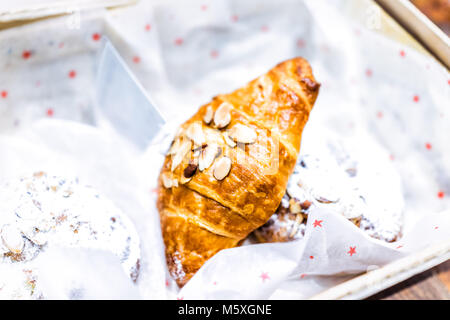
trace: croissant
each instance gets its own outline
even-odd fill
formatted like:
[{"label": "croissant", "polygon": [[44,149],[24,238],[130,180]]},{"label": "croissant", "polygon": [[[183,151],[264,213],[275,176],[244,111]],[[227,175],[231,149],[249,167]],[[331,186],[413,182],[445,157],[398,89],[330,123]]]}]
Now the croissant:
[{"label": "croissant", "polygon": [[218,95],[209,103],[204,105],[180,127],[169,150],[159,176],[157,205],[159,212],[168,268],[179,286],[183,286],[205,262],[220,250],[235,247],[254,230],[265,224],[279,206],[299,153],[302,132],[318,94],[320,85],[315,81],[309,64],[304,58],[295,58],[281,63],[243,87],[229,94]]}]

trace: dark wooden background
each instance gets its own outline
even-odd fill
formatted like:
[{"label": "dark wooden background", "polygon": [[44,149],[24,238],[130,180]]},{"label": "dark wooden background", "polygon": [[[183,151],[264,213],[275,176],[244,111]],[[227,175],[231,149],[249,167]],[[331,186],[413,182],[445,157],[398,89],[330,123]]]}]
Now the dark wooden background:
[{"label": "dark wooden background", "polygon": [[368,298],[368,299],[373,300],[385,299],[388,300],[450,300],[450,260],[449,260],[429,270],[415,276],[407,280]]}]

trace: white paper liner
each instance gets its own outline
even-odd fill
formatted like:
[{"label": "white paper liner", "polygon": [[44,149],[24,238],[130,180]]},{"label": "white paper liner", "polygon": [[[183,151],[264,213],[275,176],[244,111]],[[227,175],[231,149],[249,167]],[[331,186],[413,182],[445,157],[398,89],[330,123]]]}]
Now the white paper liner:
[{"label": "white paper liner", "polygon": [[[204,9],[202,2],[158,4],[154,6],[142,0],[138,6],[112,12],[100,11],[82,14],[80,28],[68,30],[64,17],[2,32],[0,36],[2,47],[0,69],[0,182],[32,171],[43,170],[56,174],[75,173],[84,183],[92,185],[111,200],[132,219],[141,238],[142,266],[138,287],[142,298],[221,298],[225,299],[264,298],[306,298],[361,272],[382,266],[408,253],[448,238],[450,216],[448,212],[450,188],[450,134],[450,114],[445,102],[449,100],[449,73],[432,59],[347,21],[339,12],[346,5],[340,1],[209,1]],[[95,35],[108,35],[166,117],[176,123],[185,120],[214,95],[231,91],[268,70],[282,60],[299,55],[307,58],[312,65],[315,77],[322,83],[320,94],[304,133],[303,146],[314,143],[314,130],[324,127],[342,137],[369,133],[386,149],[402,181],[405,210],[404,236],[399,242],[389,245],[369,237],[344,218],[326,210],[313,210],[310,214],[304,240],[280,244],[262,244],[224,250],[211,259],[178,294],[167,275],[154,189],[163,158],[161,145],[152,146],[142,155],[111,132],[96,127],[92,111],[96,55],[102,43]],[[323,227],[312,227],[314,220],[323,220]],[[54,119],[35,122],[46,117]]]}]

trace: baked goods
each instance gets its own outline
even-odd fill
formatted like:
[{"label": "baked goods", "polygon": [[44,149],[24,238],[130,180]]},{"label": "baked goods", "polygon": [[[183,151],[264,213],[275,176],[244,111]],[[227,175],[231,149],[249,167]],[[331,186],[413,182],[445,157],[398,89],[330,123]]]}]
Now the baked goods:
[{"label": "baked goods", "polygon": [[[400,179],[390,164],[389,159],[370,138],[366,137],[363,144],[358,146],[350,145],[344,140],[328,138],[325,142],[318,139],[318,143],[322,145],[326,152],[319,152],[315,155],[307,154],[300,156],[293,174],[290,178],[286,192],[280,205],[275,214],[261,227],[254,232],[252,236],[259,242],[283,242],[300,239],[304,236],[308,214],[312,208],[319,207],[330,210],[347,218],[371,237],[388,242],[396,241],[401,235],[403,214],[403,200]],[[373,159],[370,163],[366,157]],[[370,151],[377,151],[371,155]]]},{"label": "baked goods", "polygon": [[221,249],[234,247],[251,232],[265,223],[278,207],[295,164],[300,147],[301,135],[319,91],[319,85],[315,80],[308,62],[300,57],[279,64],[267,73],[232,93],[217,96],[209,103],[201,107],[198,112],[181,126],[167,155],[159,177],[158,203],[169,271],[180,286],[184,285],[205,262]]},{"label": "baked goods", "polygon": [[13,299],[38,299],[45,298],[46,294],[39,285],[39,270],[35,264],[42,252],[48,248],[56,246],[65,247],[96,249],[109,251],[119,257],[124,270],[135,282],[139,274],[139,261],[140,257],[139,238],[132,224],[124,214],[109,201],[97,193],[93,188],[79,184],[77,179],[72,180],[48,175],[42,171],[30,176],[5,184],[0,189],[0,298]]}]

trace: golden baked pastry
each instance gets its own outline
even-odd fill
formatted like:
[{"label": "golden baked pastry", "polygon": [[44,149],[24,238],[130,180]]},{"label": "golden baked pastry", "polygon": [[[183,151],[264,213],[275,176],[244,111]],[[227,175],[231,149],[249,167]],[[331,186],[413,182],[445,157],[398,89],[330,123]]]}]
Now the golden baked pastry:
[{"label": "golden baked pastry", "polygon": [[168,266],[170,272],[180,286],[184,285],[206,261],[221,249],[234,247],[250,233],[265,223],[277,209],[284,194],[289,177],[295,165],[300,148],[301,135],[319,91],[319,84],[315,81],[309,63],[303,58],[295,58],[279,64],[270,71],[230,94],[217,95],[210,103],[204,105],[188,120],[180,128],[167,155],[159,177],[158,198],[157,205],[159,210]]}]

